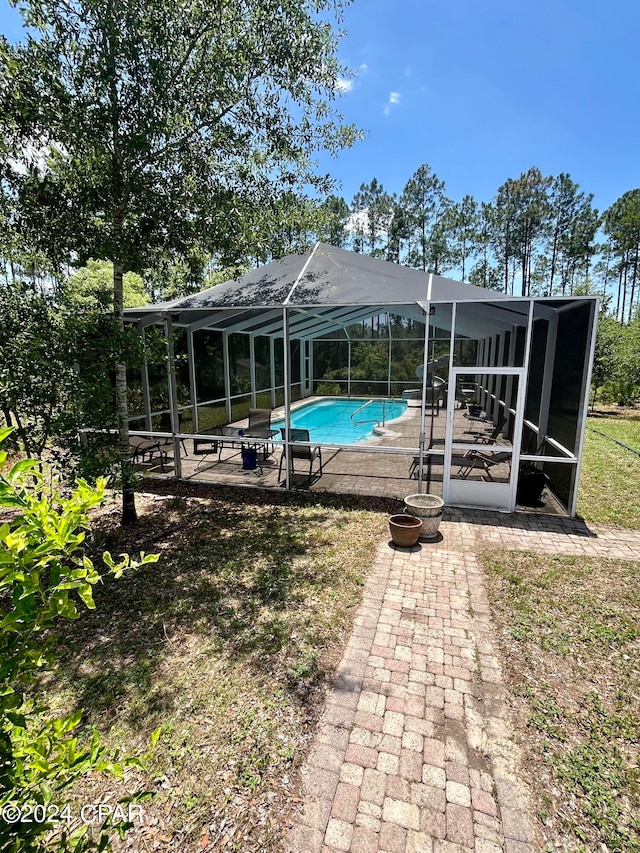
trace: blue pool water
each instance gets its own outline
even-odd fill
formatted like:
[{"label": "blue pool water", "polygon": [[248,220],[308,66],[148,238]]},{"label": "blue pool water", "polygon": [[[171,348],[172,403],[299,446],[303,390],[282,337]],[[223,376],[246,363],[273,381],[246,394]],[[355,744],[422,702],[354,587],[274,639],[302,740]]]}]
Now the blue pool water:
[{"label": "blue pool water", "polygon": [[[325,443],[349,444],[361,442],[373,437],[373,427],[378,420],[382,425],[383,415],[383,400],[374,400],[355,416],[356,422],[366,421],[366,423],[353,423],[350,416],[368,401],[364,399],[347,399],[334,398],[316,401],[292,411],[291,416],[291,426],[295,428],[309,429],[310,440]],[[406,412],[407,405],[406,401],[395,401],[386,400],[385,405],[385,424]],[[272,422],[272,429],[279,429],[284,426],[284,419]]]}]

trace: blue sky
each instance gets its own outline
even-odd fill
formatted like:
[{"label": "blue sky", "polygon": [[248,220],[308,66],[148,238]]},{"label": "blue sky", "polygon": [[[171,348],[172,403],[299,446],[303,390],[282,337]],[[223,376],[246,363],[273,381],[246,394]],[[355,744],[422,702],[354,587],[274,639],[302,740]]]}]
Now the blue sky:
[{"label": "blue sky", "polygon": [[583,190],[594,194],[594,205],[603,211],[626,191],[640,186],[639,136],[640,75],[637,60],[640,31],[640,4],[633,0],[536,0],[535,4],[508,0],[459,0],[455,3],[430,0],[358,0],[345,11],[344,28],[349,32],[340,45],[340,58],[359,74],[351,89],[339,103],[344,117],[368,132],[365,140],[335,160],[322,156],[321,165],[341,180],[343,197],[349,202],[361,183],[376,177],[390,192],[400,192],[417,167],[426,161],[446,184],[446,193],[456,201],[468,192],[478,200],[489,201],[502,183],[535,165],[551,176],[567,171]]},{"label": "blue sky", "polygon": [[[418,166],[427,162],[445,183],[447,195],[457,201],[466,193],[488,202],[502,182],[536,165],[547,175],[568,172],[584,191],[594,193],[594,204],[603,211],[625,191],[639,187],[640,88],[637,55],[640,32],[640,4],[635,0],[538,0],[534,4],[508,0],[459,0],[455,3],[430,0],[357,0],[346,10],[342,27],[348,31],[340,46],[340,58],[359,75],[339,103],[344,118],[366,131],[365,139],[336,159],[322,155],[319,166],[339,179],[345,199],[349,202],[361,183],[376,177],[390,192],[400,192]],[[19,38],[20,18],[5,0],[0,0],[0,29],[12,40]]]}]

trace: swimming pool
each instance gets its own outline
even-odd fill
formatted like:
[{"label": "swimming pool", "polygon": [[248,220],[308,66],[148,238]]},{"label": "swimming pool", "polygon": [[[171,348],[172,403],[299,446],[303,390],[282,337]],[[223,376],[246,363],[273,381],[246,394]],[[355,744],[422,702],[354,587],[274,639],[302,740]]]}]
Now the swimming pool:
[{"label": "swimming pool", "polygon": [[[295,428],[308,429],[310,434],[310,440],[325,443],[348,444],[361,442],[374,437],[373,427],[378,420],[382,425],[383,415],[383,401],[385,404],[385,423],[401,416],[407,409],[407,401],[389,400],[374,400],[355,416],[356,423],[352,423],[351,416],[368,401],[362,398],[352,399],[331,398],[314,401],[291,411],[291,426]],[[284,428],[284,418],[272,422],[272,429]]]}]

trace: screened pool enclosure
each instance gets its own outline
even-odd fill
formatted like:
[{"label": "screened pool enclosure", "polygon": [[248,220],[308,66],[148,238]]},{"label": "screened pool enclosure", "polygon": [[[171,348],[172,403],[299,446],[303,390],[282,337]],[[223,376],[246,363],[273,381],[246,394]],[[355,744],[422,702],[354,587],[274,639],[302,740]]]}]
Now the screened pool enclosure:
[{"label": "screened pool enclosure", "polygon": [[[290,488],[299,487],[399,497],[422,490],[441,495],[447,504],[513,511],[520,504],[574,515],[598,309],[597,297],[515,298],[319,243],[304,256],[290,256],[190,297],[124,312],[145,339],[162,334],[167,348],[164,360],[150,358],[129,373],[132,450],[136,462],[158,476]],[[360,428],[356,439],[337,426],[345,417]],[[353,405],[310,406],[318,400],[350,400]],[[322,434],[314,432],[317,418],[325,419]],[[299,428],[299,419],[312,426]]]}]

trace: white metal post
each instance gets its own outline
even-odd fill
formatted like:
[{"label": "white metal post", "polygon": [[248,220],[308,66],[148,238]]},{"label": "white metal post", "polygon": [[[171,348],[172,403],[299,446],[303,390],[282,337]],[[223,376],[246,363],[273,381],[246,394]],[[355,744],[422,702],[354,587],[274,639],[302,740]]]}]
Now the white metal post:
[{"label": "white metal post", "polygon": [[[501,363],[501,346],[503,339],[503,334],[497,333],[495,337],[493,349],[492,366],[499,367],[503,366]],[[492,406],[492,415],[495,416],[497,409],[497,402],[499,395],[499,380],[494,374],[492,388],[493,403]]]},{"label": "white metal post", "polygon": [[512,490],[510,511],[514,511],[516,506],[517,487],[518,483],[524,416],[530,368],[530,362],[532,343],[534,304],[534,300],[530,299],[529,306],[523,363],[523,368],[518,383],[518,392],[516,400],[516,412],[512,443],[513,451],[512,464],[516,476],[512,478]]},{"label": "white metal post", "polygon": [[391,395],[392,360],[392,345],[391,326],[389,313],[387,312],[386,316],[387,318],[388,340],[388,380],[387,395],[390,399]]},{"label": "white metal post", "polygon": [[600,298],[598,297],[592,304],[590,316],[591,338],[588,348],[587,362],[583,371],[582,404],[578,422],[578,432],[579,438],[577,452],[577,460],[570,498],[569,512],[572,518],[576,516],[581,463],[583,454],[589,399],[589,392],[592,376],[599,312]]},{"label": "white metal post", "polygon": [[[453,433],[456,398],[457,378],[454,367],[455,345],[455,331],[457,312],[457,303],[452,303],[450,348],[449,359],[449,390],[447,396],[447,402],[445,428],[445,444],[443,462],[442,497],[446,504],[449,499],[449,487],[451,475],[451,449],[453,438]],[[451,393],[451,382],[453,378],[453,393]]]},{"label": "white metal post", "polygon": [[270,374],[271,398],[271,409],[275,408],[276,404],[276,384],[275,361],[275,339],[272,334],[269,337],[269,352]]},{"label": "white metal post", "polygon": [[176,435],[180,431],[179,420],[177,390],[177,383],[175,369],[175,358],[173,340],[173,325],[170,315],[165,321],[165,329],[168,355],[167,368],[170,407],[171,427],[173,442],[174,464],[174,475],[176,479],[181,479],[181,469],[180,440]]},{"label": "white metal post", "polygon": [[301,398],[305,396],[306,381],[305,346],[305,342],[303,339],[299,339],[299,349],[300,371],[300,394]]},{"label": "white metal post", "polygon": [[141,375],[143,403],[145,414],[145,426],[148,431],[152,431],[152,411],[150,393],[148,366],[146,343],[146,335],[144,325],[140,329],[142,337],[143,361]]},{"label": "white metal post", "polygon": [[[493,398],[495,386],[495,378],[493,374],[489,374],[485,380],[486,398],[484,407],[488,418],[493,418]],[[496,337],[495,339],[492,335],[489,339],[489,357],[487,367],[495,366]]]},{"label": "white metal post", "polygon": [[289,330],[289,320],[287,307],[283,305],[283,357],[284,379],[285,427],[285,440],[283,450],[285,453],[285,484],[287,491],[291,486],[290,434],[291,394],[291,388],[290,384],[291,376],[291,360]]},{"label": "white metal post", "polygon": [[[493,418],[496,424],[500,417],[500,400],[502,399],[504,391],[504,378],[501,376],[494,376],[494,398]],[[504,330],[498,336],[498,343],[496,361],[496,366],[500,367],[504,366],[504,360],[505,340],[506,334]]]},{"label": "white metal post", "polygon": [[423,357],[422,393],[421,406],[419,442],[418,490],[420,495],[423,490],[423,473],[424,455],[426,432],[426,402],[428,375],[428,371],[427,367],[429,359],[429,354],[428,349],[429,345],[430,309],[430,303],[428,302],[424,305],[425,317],[425,331]]},{"label": "white metal post", "polygon": [[551,396],[553,375],[557,341],[558,319],[557,313],[553,318],[548,321],[548,330],[545,351],[545,360],[543,374],[539,415],[538,422],[538,431],[537,452],[541,451],[541,445],[548,432],[548,424]]},{"label": "white metal post", "polygon": [[229,345],[229,336],[227,332],[223,330],[223,363],[224,379],[226,410],[226,418],[227,422],[231,422],[231,389],[230,368]]},{"label": "white metal post", "polygon": [[249,333],[249,340],[250,370],[251,396],[251,405],[254,409],[256,406],[256,384],[257,386],[256,375],[255,348],[255,338],[254,333]]},{"label": "white metal post", "polygon": [[[486,338],[483,357],[483,367],[488,368],[491,362],[491,346],[492,340],[490,336]],[[487,404],[488,394],[487,388],[488,384],[488,374],[484,373],[482,376],[483,399],[482,404],[485,409]]]},{"label": "white metal post", "polygon": [[423,489],[423,474],[426,420],[426,396],[428,376],[429,344],[429,334],[431,303],[433,273],[429,273],[427,284],[427,299],[425,303],[422,307],[424,312],[424,323],[425,327],[424,334],[423,365],[421,409],[420,422],[419,445],[418,486],[418,493],[421,494]]},{"label": "white metal post", "polygon": [[[508,357],[508,367],[514,367],[517,339],[517,327],[512,326],[511,330]],[[509,375],[506,379],[505,388],[505,401],[506,407],[510,407],[513,387],[513,376]]]},{"label": "white metal post", "polygon": [[187,341],[188,363],[189,377],[190,399],[192,411],[192,432],[198,434],[198,415],[197,392],[197,383],[195,363],[194,340],[194,333],[192,329],[188,327],[187,332]]}]

